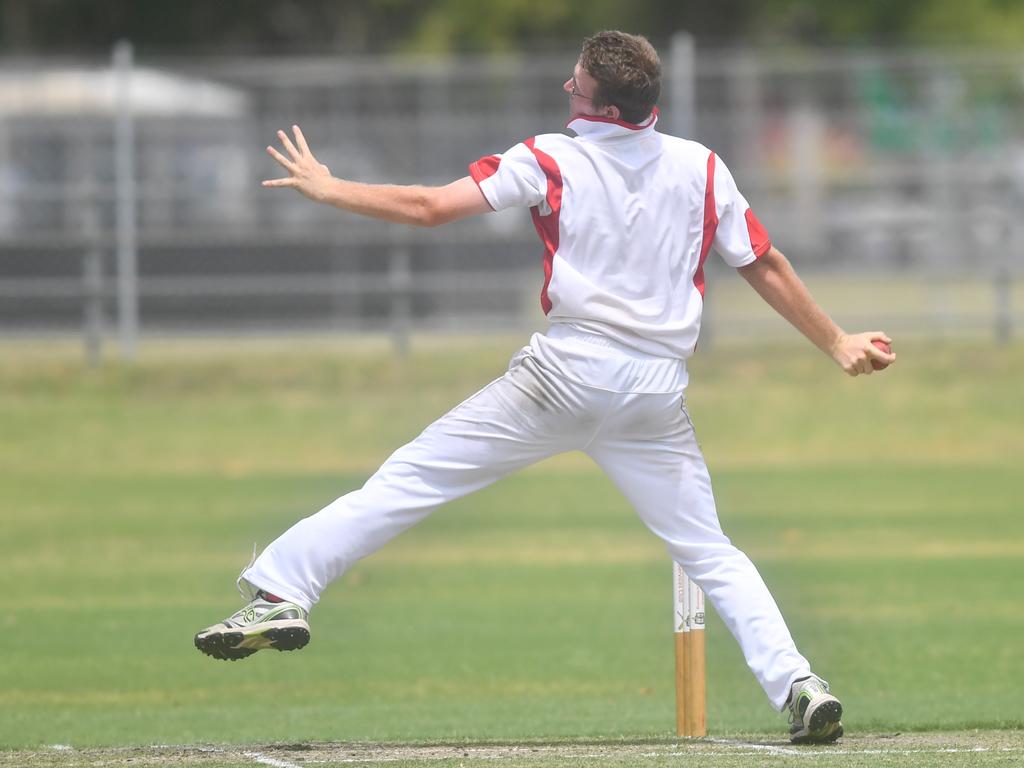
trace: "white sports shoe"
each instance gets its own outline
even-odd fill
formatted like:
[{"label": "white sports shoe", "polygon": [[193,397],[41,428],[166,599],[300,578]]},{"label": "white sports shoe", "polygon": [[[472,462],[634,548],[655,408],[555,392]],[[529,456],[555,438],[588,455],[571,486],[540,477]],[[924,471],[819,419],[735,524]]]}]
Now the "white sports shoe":
[{"label": "white sports shoe", "polygon": [[306,611],[296,604],[276,598],[258,589],[247,604],[227,619],[199,632],[194,639],[195,647],[205,654],[217,659],[233,661],[244,658],[262,649],[275,649],[281,651],[301,649],[309,642],[310,634]]},{"label": "white sports shoe", "polygon": [[833,742],[843,735],[843,727],[841,723],[842,705],[838,698],[830,694],[828,683],[815,675],[795,681],[792,685],[789,702],[790,716],[790,739],[793,744],[817,744]]}]

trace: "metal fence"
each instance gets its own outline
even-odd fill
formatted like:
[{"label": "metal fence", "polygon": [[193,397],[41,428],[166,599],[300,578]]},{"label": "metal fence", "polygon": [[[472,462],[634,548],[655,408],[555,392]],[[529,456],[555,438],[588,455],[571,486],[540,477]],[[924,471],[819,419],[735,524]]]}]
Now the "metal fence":
[{"label": "metal fence", "polygon": [[[109,62],[0,60],[0,335],[86,330],[93,349],[116,320],[125,353],[131,356],[139,323],[144,332],[342,329],[391,329],[400,345],[411,329],[512,328],[539,324],[539,248],[526,211],[493,214],[426,232],[368,221],[258,186],[260,179],[278,172],[263,150],[277,128],[300,122],[318,156],[338,175],[365,181],[444,183],[464,174],[468,163],[537,133],[561,130],[567,115],[562,83],[575,62],[576,49],[501,58],[154,59],[134,62],[124,47]],[[661,44],[667,80],[659,129],[703,140],[724,158],[775,241],[814,285],[857,284],[868,294],[837,291],[839,320],[858,312],[897,330],[1010,334],[1021,321],[1021,211],[1024,200],[1024,57],[976,53],[695,51],[686,35]],[[725,269],[712,274],[726,285],[711,316],[720,335],[751,333],[748,323],[728,321],[750,310],[731,293]]]}]

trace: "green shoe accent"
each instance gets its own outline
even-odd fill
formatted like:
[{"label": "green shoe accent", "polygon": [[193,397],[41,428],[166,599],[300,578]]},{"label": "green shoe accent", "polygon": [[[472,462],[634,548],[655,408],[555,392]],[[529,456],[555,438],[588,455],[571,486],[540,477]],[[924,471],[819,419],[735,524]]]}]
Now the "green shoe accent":
[{"label": "green shoe accent", "polygon": [[258,595],[232,616],[198,633],[193,640],[196,648],[205,654],[220,660],[236,660],[245,658],[259,650],[273,649],[283,651],[298,650],[308,644],[310,637],[306,611],[296,604],[289,602],[270,602]]}]

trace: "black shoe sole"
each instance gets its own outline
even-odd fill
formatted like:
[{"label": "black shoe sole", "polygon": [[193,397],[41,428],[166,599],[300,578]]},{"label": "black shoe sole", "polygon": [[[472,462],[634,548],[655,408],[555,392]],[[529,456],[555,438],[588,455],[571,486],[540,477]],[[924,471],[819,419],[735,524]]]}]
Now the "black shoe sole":
[{"label": "black shoe sole", "polygon": [[[830,701],[822,704],[813,714],[808,725],[808,733],[799,737],[793,737],[792,733],[803,729],[793,726],[791,733],[791,742],[795,744],[826,744],[834,742],[843,735],[844,731],[840,722],[843,710],[840,701]],[[830,726],[838,726],[829,731]]]},{"label": "black shoe sole", "polygon": [[819,706],[810,719],[809,727],[810,733],[816,733],[832,724],[837,723],[841,720],[842,712],[842,704],[838,701],[828,701]]},{"label": "black shoe sole", "polygon": [[283,628],[270,628],[256,635],[250,635],[248,639],[258,638],[267,643],[261,648],[242,648],[236,647],[248,638],[241,632],[230,631],[205,635],[197,635],[194,640],[195,647],[203,653],[216,659],[233,661],[245,658],[263,649],[275,649],[281,651],[289,651],[301,649],[307,645],[310,639],[310,631],[301,627],[287,627]]}]

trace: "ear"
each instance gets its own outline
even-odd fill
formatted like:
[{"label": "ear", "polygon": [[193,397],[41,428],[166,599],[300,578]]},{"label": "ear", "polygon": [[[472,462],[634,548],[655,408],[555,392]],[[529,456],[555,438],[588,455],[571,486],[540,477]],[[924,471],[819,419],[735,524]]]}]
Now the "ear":
[{"label": "ear", "polygon": [[603,113],[605,117],[615,120],[619,120],[621,116],[621,110],[617,106],[613,105],[609,105],[603,109]]}]

